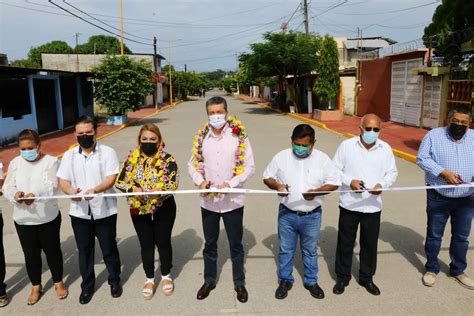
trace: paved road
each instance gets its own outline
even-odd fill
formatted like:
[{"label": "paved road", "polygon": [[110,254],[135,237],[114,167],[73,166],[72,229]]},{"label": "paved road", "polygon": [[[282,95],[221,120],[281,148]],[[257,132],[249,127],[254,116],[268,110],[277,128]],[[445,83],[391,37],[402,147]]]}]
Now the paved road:
[{"label": "paved road", "polygon": [[[119,299],[110,298],[107,276],[98,246],[96,254],[97,291],[91,303],[85,306],[79,305],[80,281],[77,263],[77,253],[67,212],[67,204],[63,203],[62,246],[65,264],[65,281],[70,291],[70,297],[61,303],[56,299],[49,272],[45,270],[46,292],[41,301],[33,307],[25,306],[30,286],[26,274],[21,250],[11,218],[11,208],[3,199],[0,203],[6,222],[4,237],[6,252],[8,289],[13,301],[0,313],[19,314],[55,313],[60,314],[102,314],[106,313],[125,314],[270,314],[299,315],[320,313],[329,314],[451,314],[466,315],[473,312],[474,291],[465,290],[446,276],[449,261],[448,242],[444,242],[441,254],[442,270],[435,288],[424,288],[420,280],[424,262],[423,242],[425,233],[425,192],[384,193],[385,208],[383,212],[379,245],[379,266],[375,280],[383,292],[379,298],[371,296],[353,280],[342,296],[333,296],[335,250],[338,214],[336,195],[330,196],[324,206],[319,253],[320,284],[326,292],[325,300],[314,300],[302,286],[302,265],[299,252],[296,259],[295,285],[285,300],[279,301],[273,297],[277,285],[276,264],[278,245],[276,230],[278,202],[274,196],[249,196],[246,204],[244,241],[246,252],[247,285],[250,297],[248,304],[241,304],[236,299],[233,289],[228,244],[223,230],[219,242],[219,266],[222,271],[217,287],[205,301],[196,301],[195,295],[202,282],[203,261],[202,257],[203,237],[197,196],[181,195],[177,197],[178,212],[173,234],[175,291],[174,296],[166,297],[159,292],[151,301],[144,301],[141,292],[145,277],[142,269],[138,242],[124,200],[120,200],[120,211],[118,223],[118,238],[123,267],[124,295]],[[229,97],[229,110],[246,124],[255,153],[257,170],[247,187],[262,189],[261,174],[273,155],[290,144],[290,132],[299,121]],[[194,134],[206,119],[203,99],[182,104],[143,122],[156,123],[161,128],[168,151],[176,157],[181,168],[180,189],[194,188],[185,170]],[[134,146],[139,126],[133,126],[104,139],[104,143],[115,148],[121,158]],[[419,185],[423,183],[423,175],[416,165],[397,159],[400,175],[396,186]],[[317,128],[317,147],[332,156],[343,137]],[[474,275],[474,252],[471,245],[468,274]],[[353,274],[357,276],[358,259],[354,258]]]}]

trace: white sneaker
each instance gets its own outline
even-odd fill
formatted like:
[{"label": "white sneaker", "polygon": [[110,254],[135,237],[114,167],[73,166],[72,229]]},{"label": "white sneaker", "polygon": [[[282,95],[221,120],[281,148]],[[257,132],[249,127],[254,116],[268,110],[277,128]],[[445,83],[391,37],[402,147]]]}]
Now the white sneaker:
[{"label": "white sneaker", "polygon": [[465,274],[461,274],[463,275],[456,276],[452,276],[450,277],[457,281],[460,285],[468,289],[473,290],[474,290],[474,281]]},{"label": "white sneaker", "polygon": [[432,287],[435,285],[436,281],[436,274],[432,272],[427,272],[423,275],[422,280],[422,281],[425,286]]}]

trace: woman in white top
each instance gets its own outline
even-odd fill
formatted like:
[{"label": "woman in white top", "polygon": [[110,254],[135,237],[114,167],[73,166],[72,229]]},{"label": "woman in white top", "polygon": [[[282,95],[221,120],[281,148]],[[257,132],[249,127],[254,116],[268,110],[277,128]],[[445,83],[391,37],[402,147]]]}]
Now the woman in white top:
[{"label": "woman in white top", "polygon": [[[4,307],[8,304],[8,300],[6,290],[6,284],[4,283],[6,274],[6,269],[4,252],[3,241],[3,229],[4,223],[2,215],[2,211],[0,207],[0,307]],[[3,165],[0,161],[0,197],[2,193],[1,189],[3,185],[4,180],[3,175]]]},{"label": "woman in white top", "polygon": [[33,305],[38,302],[42,294],[41,276],[42,270],[41,250],[46,254],[48,264],[51,271],[57,295],[59,299],[67,298],[68,292],[63,283],[63,259],[60,244],[60,235],[61,215],[59,211],[57,199],[47,200],[35,200],[34,196],[50,196],[56,193],[58,185],[56,174],[59,164],[57,158],[40,153],[40,138],[36,131],[26,129],[21,132],[18,140],[20,155],[12,160],[8,168],[8,172],[3,189],[6,198],[14,204],[13,217],[22,248],[24,253],[27,272],[32,285],[32,290],[28,300],[28,305]]}]

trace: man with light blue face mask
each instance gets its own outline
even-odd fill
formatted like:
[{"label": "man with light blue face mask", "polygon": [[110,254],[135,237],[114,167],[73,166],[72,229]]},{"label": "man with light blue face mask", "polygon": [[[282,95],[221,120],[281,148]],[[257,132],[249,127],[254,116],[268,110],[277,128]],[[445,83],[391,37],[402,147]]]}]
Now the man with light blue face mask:
[{"label": "man with light blue face mask", "polygon": [[366,288],[368,292],[374,295],[380,295],[380,290],[372,281],[376,270],[377,256],[377,246],[382,206],[381,193],[379,189],[391,186],[395,181],[398,174],[393,153],[389,144],[379,139],[381,124],[380,118],[374,114],[367,114],[361,120],[360,135],[342,142],[337,151],[333,160],[341,175],[342,185],[341,190],[346,192],[340,194],[340,214],[338,228],[338,235],[335,270],[337,277],[337,281],[332,293],[339,295],[343,293],[351,278],[351,271],[353,252],[358,226],[361,226],[360,239],[360,253],[359,284]]},{"label": "man with light blue face mask", "polygon": [[279,285],[275,293],[276,299],[285,299],[294,282],[292,272],[297,241],[299,236],[304,266],[304,286],[314,298],[320,299],[324,298],[324,292],[318,284],[318,264],[317,260],[318,256],[316,248],[319,239],[322,211],[323,195],[338,188],[340,181],[339,173],[328,156],[324,153],[314,148],[315,140],[315,132],[313,128],[305,123],[295,127],[291,138],[292,142],[292,147],[279,152],[268,165],[263,175],[263,181],[269,188],[280,192],[280,200],[278,222],[278,232],[280,245],[278,262],[279,266],[278,273]]}]

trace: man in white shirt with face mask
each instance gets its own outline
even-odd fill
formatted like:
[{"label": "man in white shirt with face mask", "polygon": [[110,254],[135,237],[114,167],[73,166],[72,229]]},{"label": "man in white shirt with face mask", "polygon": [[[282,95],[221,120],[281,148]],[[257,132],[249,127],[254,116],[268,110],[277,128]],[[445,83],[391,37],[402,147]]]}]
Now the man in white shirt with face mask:
[{"label": "man in white shirt with face mask", "polygon": [[368,292],[374,295],[379,295],[381,290],[372,282],[376,270],[377,256],[377,245],[379,233],[381,211],[382,209],[381,188],[388,188],[394,183],[398,174],[393,153],[389,144],[379,139],[381,124],[380,118],[374,114],[367,114],[361,120],[360,135],[342,142],[335,155],[333,161],[341,173],[342,191],[353,190],[354,192],[341,193],[339,206],[340,210],[335,268],[337,277],[337,281],[332,292],[339,295],[343,293],[351,278],[351,269],[353,252],[358,226],[361,226],[360,239],[360,255],[359,284],[366,288]]},{"label": "man in white shirt with face mask", "polygon": [[324,298],[324,292],[318,284],[318,256],[316,248],[319,239],[324,195],[337,189],[340,184],[340,179],[338,171],[334,166],[330,158],[320,150],[314,149],[315,139],[315,130],[307,124],[300,124],[294,128],[291,138],[292,147],[284,150],[276,154],[265,170],[263,176],[264,183],[271,189],[281,192],[278,219],[278,233],[280,245],[278,262],[279,266],[278,273],[279,285],[275,293],[275,299],[285,299],[294,282],[292,274],[296,245],[299,237],[304,267],[304,286],[314,298],[320,299]]}]

